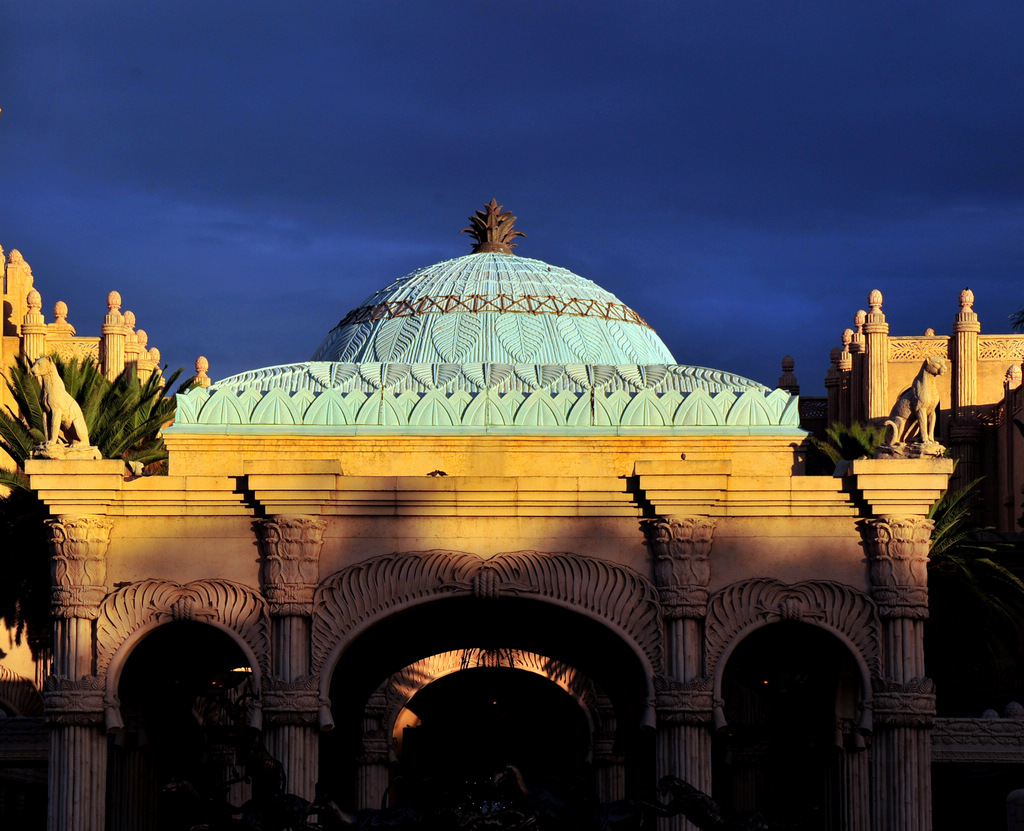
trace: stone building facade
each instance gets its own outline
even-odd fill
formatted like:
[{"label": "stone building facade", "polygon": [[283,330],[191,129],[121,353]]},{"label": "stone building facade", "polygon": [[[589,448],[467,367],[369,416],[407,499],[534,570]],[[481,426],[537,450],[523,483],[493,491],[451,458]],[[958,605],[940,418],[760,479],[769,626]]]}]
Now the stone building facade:
[{"label": "stone building facade", "polygon": [[[171,782],[211,780],[237,805],[253,795],[237,775],[247,752],[237,736],[256,735],[282,767],[288,792],[312,801],[319,785],[347,807],[367,809],[415,795],[414,781],[429,774],[474,781],[511,762],[534,783],[558,774],[584,779],[602,802],[613,802],[667,774],[679,776],[737,810],[756,810],[808,828],[888,831],[931,829],[931,761],[936,732],[934,687],[925,675],[922,628],[927,612],[928,509],[948,485],[949,460],[860,460],[839,477],[806,476],[797,397],[722,371],[679,365],[640,316],[591,281],[482,239],[471,254],[414,272],[376,293],[332,329],[311,361],[253,370],[179,396],[176,424],[166,431],[169,476],[127,477],[121,461],[33,459],[27,467],[32,487],[49,506],[55,651],[43,692],[19,708],[0,696],[10,714],[29,720],[41,707],[48,733],[49,831],[168,828],[180,820]],[[662,822],[674,831],[693,827],[677,815]],[[961,746],[952,731],[941,752]]]}]

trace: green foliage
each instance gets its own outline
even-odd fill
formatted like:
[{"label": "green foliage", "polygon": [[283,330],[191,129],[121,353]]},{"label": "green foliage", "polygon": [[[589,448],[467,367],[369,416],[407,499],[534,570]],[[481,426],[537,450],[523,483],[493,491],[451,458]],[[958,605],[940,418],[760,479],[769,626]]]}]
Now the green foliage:
[{"label": "green foliage", "polygon": [[[31,375],[28,360],[20,359],[10,370],[7,383],[21,416],[10,410],[0,411],[0,447],[15,461],[15,470],[0,469],[0,490],[10,490],[0,501],[0,621],[14,629],[19,642],[27,627],[32,645],[45,641],[50,629],[48,616],[49,568],[45,521],[50,516],[46,507],[31,490],[23,469],[35,446],[44,441],[44,415],[41,402],[42,391],[37,379]],[[90,359],[64,361],[53,355],[54,362],[68,392],[81,406],[92,445],[97,446],[104,458],[136,462],[152,469],[168,458],[160,430],[174,418],[175,399],[165,392],[181,373],[178,369],[163,386],[155,372],[143,383],[131,366],[111,383]]]},{"label": "green foliage", "polygon": [[936,680],[941,712],[951,715],[978,715],[984,708],[999,707],[1020,694],[1020,686],[1024,679],[1019,655],[1024,654],[1024,582],[997,559],[1012,556],[1013,547],[970,519],[971,502],[976,500],[980,479],[963,488],[947,492],[932,508],[928,516],[935,521],[929,565],[929,598],[930,616],[925,628],[928,674]]},{"label": "green foliage", "polygon": [[[128,367],[112,382],[105,377],[94,362],[88,359],[65,361],[53,355],[53,360],[68,392],[80,405],[88,428],[90,443],[98,448],[104,458],[137,462],[145,466],[165,460],[167,456],[160,430],[174,418],[175,398],[165,393],[182,372],[179,368],[164,384],[155,372],[142,382],[132,367]],[[31,375],[28,361],[21,357],[10,371],[7,385],[21,413],[20,418],[10,411],[0,411],[0,446],[12,457],[20,473],[35,446],[44,440],[44,415],[41,403],[41,390],[38,380]],[[8,486],[23,487],[25,483],[17,478],[12,482],[9,477],[0,481]]]},{"label": "green foliage", "polygon": [[871,457],[884,438],[885,428],[874,424],[856,422],[850,425],[835,423],[826,429],[826,440],[815,438],[811,439],[810,448],[815,461],[819,467],[831,472],[840,461]]}]

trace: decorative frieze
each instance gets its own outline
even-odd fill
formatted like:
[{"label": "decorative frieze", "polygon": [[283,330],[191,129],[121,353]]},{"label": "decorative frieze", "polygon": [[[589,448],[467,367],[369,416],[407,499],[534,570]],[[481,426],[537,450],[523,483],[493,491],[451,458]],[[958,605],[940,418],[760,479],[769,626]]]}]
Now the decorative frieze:
[{"label": "decorative frieze", "polygon": [[256,526],[260,549],[260,584],[268,602],[270,614],[278,616],[294,615],[307,616],[311,613],[313,597],[319,574],[319,560],[326,522],[308,517],[288,516],[277,516],[268,519],[258,520]]},{"label": "decorative frieze", "polygon": [[265,725],[290,725],[313,726],[317,725],[320,708],[328,703],[320,698],[319,689],[319,679],[314,676],[306,676],[292,682],[273,677],[267,678],[264,683],[261,698],[263,719]]},{"label": "decorative frieze", "polygon": [[80,618],[95,619],[99,613],[99,606],[106,593],[106,559],[112,523],[105,518],[93,516],[76,516],[48,520],[51,557],[51,614],[58,618]]},{"label": "decorative frieze", "polygon": [[658,588],[664,615],[666,619],[701,618],[706,614],[710,573],[710,556],[716,520],[705,517],[685,517],[667,516],[643,520],[641,524],[653,556],[655,582]]},{"label": "decorative frieze", "polygon": [[935,685],[931,678],[912,678],[906,684],[887,679],[874,678],[872,682],[873,690],[873,719],[876,727],[913,727],[930,728],[934,722],[936,710]]},{"label": "decorative frieze", "polygon": [[714,705],[713,694],[713,679],[704,677],[694,682],[684,683],[661,676],[655,676],[656,710],[659,724],[670,725],[706,725],[711,723]]},{"label": "decorative frieze", "polygon": [[45,680],[43,697],[46,719],[50,724],[63,725],[86,726],[103,724],[105,711],[110,708],[116,708],[120,706],[116,697],[105,697],[105,680],[97,676],[87,676],[78,680],[52,675]]},{"label": "decorative frieze", "polygon": [[872,596],[878,605],[882,618],[903,617],[922,619],[928,617],[927,564],[934,521],[921,517],[884,517],[865,522]]}]

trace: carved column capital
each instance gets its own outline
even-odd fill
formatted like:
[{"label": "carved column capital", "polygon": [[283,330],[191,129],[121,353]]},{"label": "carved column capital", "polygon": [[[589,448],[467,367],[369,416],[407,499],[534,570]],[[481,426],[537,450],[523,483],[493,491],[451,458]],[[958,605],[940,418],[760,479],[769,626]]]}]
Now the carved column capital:
[{"label": "carved column capital", "polygon": [[291,682],[271,676],[264,680],[260,701],[264,723],[270,725],[291,725],[314,726],[318,725],[320,708],[329,703],[320,698],[318,680],[313,676],[306,676]]},{"label": "carved column capital", "polygon": [[931,678],[911,678],[907,683],[899,683],[890,679],[872,678],[873,696],[873,724],[882,727],[920,727],[927,728],[933,726],[936,710],[935,686]]},{"label": "carved column capital", "polygon": [[706,725],[712,722],[714,703],[711,678],[702,678],[690,683],[682,683],[670,678],[655,676],[656,710],[659,724],[684,725]]},{"label": "carved column capital", "polygon": [[688,618],[701,618],[706,615],[710,572],[709,558],[715,527],[715,520],[707,517],[661,516],[640,521],[653,557],[655,582],[658,588],[664,615],[667,619]]},{"label": "carved column capital", "polygon": [[923,619],[928,616],[927,565],[934,521],[920,517],[897,517],[886,516],[869,521],[865,523],[872,597],[878,604],[882,618],[904,617]]},{"label": "carved column capital", "polygon": [[276,616],[307,616],[311,614],[313,594],[318,580],[320,555],[326,523],[322,520],[299,516],[276,516],[255,522],[260,551],[260,584],[269,606],[270,614]]},{"label": "carved column capital", "polygon": [[94,619],[98,617],[100,605],[106,594],[106,559],[112,523],[105,518],[94,516],[67,516],[47,521],[51,555],[51,614],[58,618],[77,618]]},{"label": "carved column capital", "polygon": [[119,707],[119,700],[105,698],[105,685],[102,679],[96,676],[86,676],[78,680],[60,676],[50,675],[45,679],[43,696],[46,719],[50,724],[80,726],[100,725],[104,723],[106,709]]}]

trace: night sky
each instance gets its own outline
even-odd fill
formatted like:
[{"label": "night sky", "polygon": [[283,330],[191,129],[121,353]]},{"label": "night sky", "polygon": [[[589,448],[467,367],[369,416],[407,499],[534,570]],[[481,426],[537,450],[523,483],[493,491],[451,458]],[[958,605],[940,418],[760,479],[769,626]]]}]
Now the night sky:
[{"label": "night sky", "polygon": [[822,394],[828,354],[874,287],[882,290],[893,334],[949,333],[962,287],[974,289],[983,332],[1008,332],[1007,316],[1024,304],[1024,8],[1019,0],[843,2],[598,2],[219,2],[33,2],[5,3],[0,23],[0,246],[19,249],[33,268],[48,322],[55,300],[66,300],[79,334],[98,334],[108,290],[117,288],[172,370],[206,354],[214,379],[249,368],[306,360],[341,317],[374,290],[415,268],[470,252],[466,218],[493,197],[519,217],[519,253],[569,268],[615,293],[657,329],[679,362],[726,369],[775,386],[782,356],[791,353],[805,394]]}]

